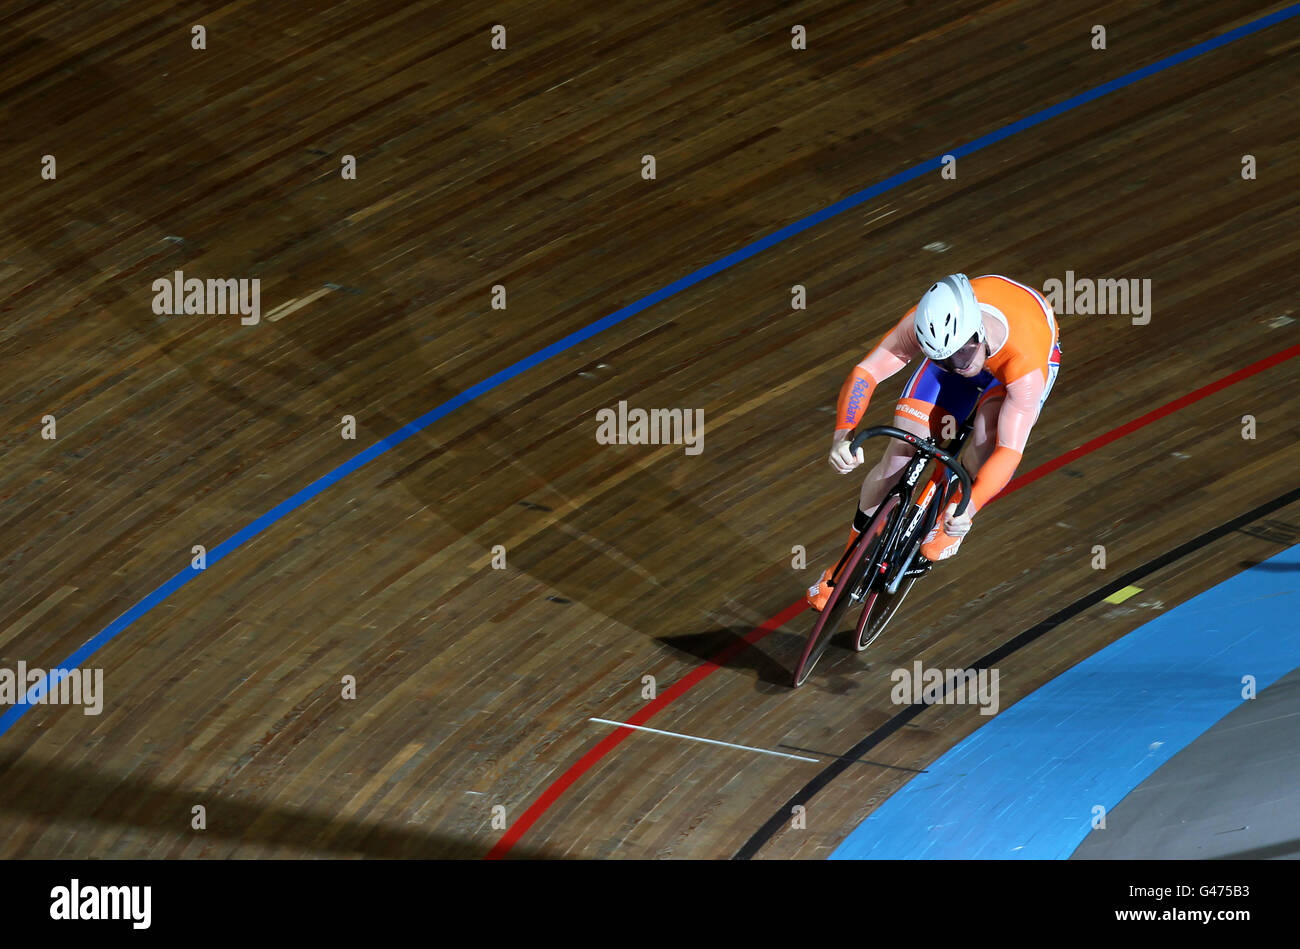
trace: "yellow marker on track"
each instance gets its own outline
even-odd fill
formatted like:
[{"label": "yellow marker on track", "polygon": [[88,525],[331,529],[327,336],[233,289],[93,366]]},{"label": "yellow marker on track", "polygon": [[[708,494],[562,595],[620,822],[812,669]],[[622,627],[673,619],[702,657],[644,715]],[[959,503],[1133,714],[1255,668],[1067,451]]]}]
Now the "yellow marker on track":
[{"label": "yellow marker on track", "polygon": [[1113,604],[1118,604],[1123,602],[1140,592],[1142,588],[1130,585],[1123,588],[1106,598],[1103,602]]}]

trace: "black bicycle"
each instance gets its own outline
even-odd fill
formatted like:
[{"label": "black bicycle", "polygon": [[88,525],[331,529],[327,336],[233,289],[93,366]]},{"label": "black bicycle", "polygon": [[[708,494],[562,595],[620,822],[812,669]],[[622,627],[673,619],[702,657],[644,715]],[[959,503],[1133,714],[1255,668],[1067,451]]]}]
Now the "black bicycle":
[{"label": "black bicycle", "polygon": [[[868,438],[886,436],[904,440],[917,451],[853,545],[846,550],[832,574],[832,591],[809,636],[792,678],[796,688],[805,682],[848,610],[862,605],[853,640],[856,651],[865,650],[879,636],[917,580],[933,566],[918,550],[946,506],[955,481],[962,486],[962,497],[955,514],[964,513],[971,495],[970,477],[957,458],[973,430],[975,414],[973,409],[955,436],[942,446],[890,425],[868,428],[855,435],[849,447],[854,454]],[[948,468],[946,477],[931,477],[917,502],[913,503],[912,495],[931,459]]]}]

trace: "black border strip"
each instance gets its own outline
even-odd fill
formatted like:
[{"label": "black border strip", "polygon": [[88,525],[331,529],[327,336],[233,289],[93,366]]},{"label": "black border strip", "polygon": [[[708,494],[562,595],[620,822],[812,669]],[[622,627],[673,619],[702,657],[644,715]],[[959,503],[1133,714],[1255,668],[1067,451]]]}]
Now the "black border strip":
[{"label": "black border strip", "polygon": [[[1137,580],[1278,509],[1300,499],[1300,488],[1296,488],[1190,540],[1075,601],[987,654],[966,667],[977,670],[991,666]],[[912,703],[832,762],[798,791],[759,828],[733,856],[734,861],[750,859],[788,822],[793,806],[807,804],[815,795],[877,745],[907,724],[930,706]]]}]

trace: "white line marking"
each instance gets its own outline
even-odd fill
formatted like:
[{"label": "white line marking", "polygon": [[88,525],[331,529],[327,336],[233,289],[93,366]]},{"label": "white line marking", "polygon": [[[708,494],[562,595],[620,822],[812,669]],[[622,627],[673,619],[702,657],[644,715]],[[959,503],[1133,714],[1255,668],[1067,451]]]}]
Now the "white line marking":
[{"label": "white line marking", "polygon": [[590,721],[597,722],[618,727],[644,731],[701,742],[797,760],[817,763],[819,759],[793,755],[705,738],[698,737],[631,724],[591,717]]},{"label": "white line marking", "polygon": [[302,298],[290,300],[265,313],[264,318],[272,322],[278,321],[329,293],[333,291],[333,287],[325,286]]}]

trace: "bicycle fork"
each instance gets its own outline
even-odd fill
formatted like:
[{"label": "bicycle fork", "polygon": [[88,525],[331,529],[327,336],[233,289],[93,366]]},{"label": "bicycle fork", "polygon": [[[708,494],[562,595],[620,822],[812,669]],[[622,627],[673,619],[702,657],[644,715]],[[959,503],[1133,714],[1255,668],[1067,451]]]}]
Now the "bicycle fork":
[{"label": "bicycle fork", "polygon": [[[937,490],[937,480],[932,478],[926,486],[916,504],[916,508],[909,523],[904,530],[904,536],[911,536],[915,538],[903,559],[886,582],[885,592],[890,595],[896,594],[903,579],[909,572],[919,550],[922,540],[920,529],[930,501]],[[887,566],[882,564],[882,571]]]}]

